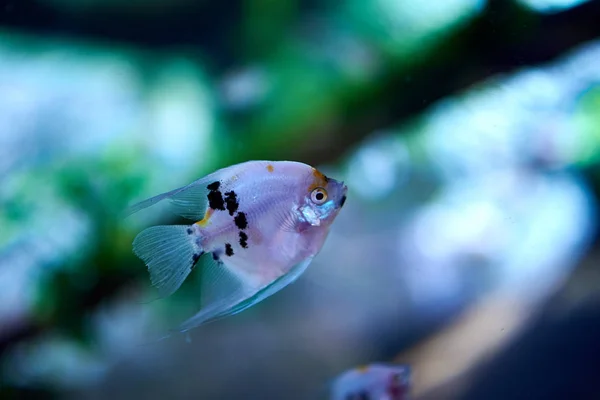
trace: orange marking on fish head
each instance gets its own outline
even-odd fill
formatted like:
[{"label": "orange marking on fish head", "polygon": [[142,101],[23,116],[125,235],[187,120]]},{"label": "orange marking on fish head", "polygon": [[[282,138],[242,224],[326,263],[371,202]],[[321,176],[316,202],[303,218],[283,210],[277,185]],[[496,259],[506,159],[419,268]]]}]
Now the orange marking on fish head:
[{"label": "orange marking on fish head", "polygon": [[210,218],[214,211],[213,209],[209,207],[205,213],[203,219],[195,223],[198,225],[202,227],[205,227],[208,223]]},{"label": "orange marking on fish head", "polygon": [[364,373],[368,372],[369,368],[369,366],[368,365],[364,365],[356,368],[356,371],[360,373]]},{"label": "orange marking on fish head", "polygon": [[274,168],[272,164],[268,164],[266,167],[267,171],[270,173],[272,173],[274,170]]},{"label": "orange marking on fish head", "polygon": [[325,188],[328,182],[328,178],[323,174],[321,172],[314,168],[312,168],[312,173],[314,178],[311,185],[309,186],[308,191],[310,192],[315,189],[319,187]]}]

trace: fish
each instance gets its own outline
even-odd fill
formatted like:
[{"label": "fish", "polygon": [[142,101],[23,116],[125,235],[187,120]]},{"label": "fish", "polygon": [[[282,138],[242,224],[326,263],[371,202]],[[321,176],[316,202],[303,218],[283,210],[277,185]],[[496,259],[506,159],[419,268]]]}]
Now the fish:
[{"label": "fish", "polygon": [[258,160],[245,162],[220,169],[187,185],[139,202],[128,209],[127,216],[166,200],[169,208],[175,214],[195,222],[189,225],[163,225],[148,227],[138,234],[133,241],[133,253],[146,264],[152,284],[158,291],[160,299],[169,296],[177,291],[202,257],[209,260],[200,269],[200,310],[192,317],[180,325],[178,331],[184,332],[199,326],[243,311],[277,292],[293,282],[302,274],[321,249],[328,235],[331,226],[346,201],[348,189],[344,182],[329,178],[312,166],[297,161],[270,161]]},{"label": "fish", "polygon": [[400,365],[380,363],[373,363],[344,372],[335,379],[332,385],[330,400],[409,400],[411,368],[406,365]]}]

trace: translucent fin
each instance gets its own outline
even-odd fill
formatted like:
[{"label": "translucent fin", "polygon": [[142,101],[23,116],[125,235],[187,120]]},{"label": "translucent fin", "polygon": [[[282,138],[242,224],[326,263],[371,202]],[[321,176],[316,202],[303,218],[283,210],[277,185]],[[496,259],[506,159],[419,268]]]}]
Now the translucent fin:
[{"label": "translucent fin", "polygon": [[208,203],[207,198],[208,190],[205,184],[196,184],[198,185],[191,186],[170,196],[170,210],[174,213],[190,220],[197,221],[202,219],[207,209]]},{"label": "translucent fin", "polygon": [[213,286],[212,291],[207,292],[209,302],[204,305],[202,310],[182,324],[179,328],[181,333],[205,323],[207,323],[236,314],[254,305],[277,292],[297,279],[306,269],[313,258],[310,258],[298,264],[291,269],[289,273],[267,285],[261,285],[245,283],[226,270],[226,267],[216,264],[222,271],[213,270],[211,274],[217,273],[211,279],[203,275],[203,279],[207,278],[206,284]]},{"label": "translucent fin", "polygon": [[144,209],[154,205],[163,200],[170,199],[170,210],[176,214],[192,220],[201,220],[207,208],[207,200],[206,196],[208,192],[206,186],[210,180],[215,179],[212,175],[193,182],[190,184],[150,198],[133,205],[126,210],[125,218]]},{"label": "translucent fin", "polygon": [[224,189],[239,179],[240,175],[250,168],[254,165],[265,165],[269,161],[251,161],[234,165],[220,169],[187,185],[153,197],[133,205],[125,213],[125,217],[129,216],[153,205],[167,198],[172,200],[170,205],[173,212],[186,218],[192,219],[196,221],[202,219],[206,209],[207,199],[206,197],[209,191],[206,187],[211,183],[217,181],[221,182],[223,186],[221,191],[224,192]]},{"label": "translucent fin", "polygon": [[190,227],[182,225],[173,225],[169,226],[155,226],[146,229],[136,236],[133,242],[133,252],[145,262],[148,267],[152,283],[158,290],[161,297],[169,296],[177,290],[189,274],[193,266],[203,252],[197,241],[197,236],[189,233]]},{"label": "translucent fin", "polygon": [[253,286],[249,284],[244,284],[243,280],[228,270],[228,268],[220,261],[210,260],[203,267],[200,274],[201,284],[201,306],[203,309],[209,306],[229,297],[234,297],[236,293],[244,292],[247,286]]},{"label": "translucent fin", "polygon": [[142,201],[135,204],[129,207],[128,208],[125,214],[126,218],[127,217],[144,209],[154,205],[159,202],[163,200],[172,196],[184,188],[179,188],[169,192],[163,193]]},{"label": "translucent fin", "polygon": [[225,265],[211,260],[200,270],[201,288],[201,310],[195,315],[180,325],[179,330],[183,332],[198,326],[202,324],[216,320],[220,314],[234,306],[258,291],[261,288],[255,283],[244,280],[229,271]]},{"label": "translucent fin", "polygon": [[235,314],[244,310],[274,294],[295,281],[306,269],[313,259],[309,258],[292,267],[290,271],[262,289],[246,300],[227,311],[225,315],[220,315],[219,318]]}]

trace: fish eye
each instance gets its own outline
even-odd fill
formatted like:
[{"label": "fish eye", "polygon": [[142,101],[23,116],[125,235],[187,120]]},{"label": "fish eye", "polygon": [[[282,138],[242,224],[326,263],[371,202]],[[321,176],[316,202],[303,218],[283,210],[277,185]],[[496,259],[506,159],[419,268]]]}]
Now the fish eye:
[{"label": "fish eye", "polygon": [[327,191],[323,188],[318,188],[314,189],[311,193],[311,201],[317,205],[321,205],[327,201]]}]

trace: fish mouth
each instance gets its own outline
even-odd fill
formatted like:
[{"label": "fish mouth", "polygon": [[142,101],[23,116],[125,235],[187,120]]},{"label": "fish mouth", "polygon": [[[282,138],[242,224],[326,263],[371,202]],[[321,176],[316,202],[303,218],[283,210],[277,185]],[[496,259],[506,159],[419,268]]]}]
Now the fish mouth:
[{"label": "fish mouth", "polygon": [[342,188],[342,195],[339,202],[339,208],[342,208],[344,205],[347,199],[347,191],[348,189],[346,185],[344,185],[344,182],[341,182]]}]

